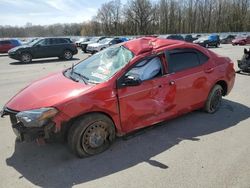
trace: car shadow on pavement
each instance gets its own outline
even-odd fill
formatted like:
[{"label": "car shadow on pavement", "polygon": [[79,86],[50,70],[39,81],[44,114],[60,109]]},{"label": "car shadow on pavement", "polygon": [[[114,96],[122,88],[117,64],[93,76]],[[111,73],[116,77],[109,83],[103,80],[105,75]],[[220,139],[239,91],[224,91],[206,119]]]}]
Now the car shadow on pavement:
[{"label": "car shadow on pavement", "polygon": [[34,143],[16,143],[14,152],[12,156],[6,160],[7,165],[14,168],[22,175],[18,178],[25,178],[35,185],[43,187],[68,187],[104,177],[129,168],[141,163],[145,162],[153,167],[167,170],[172,167],[150,158],[152,158],[178,144],[183,140],[189,140],[198,143],[202,136],[215,133],[229,128],[250,117],[250,108],[242,104],[231,101],[225,99],[220,110],[214,114],[208,114],[201,111],[196,111],[172,120],[156,125],[151,128],[145,129],[122,139],[119,137],[109,150],[98,155],[83,159],[79,159],[72,155],[64,145],[55,143],[42,146],[38,146]]},{"label": "car shadow on pavement", "polygon": [[240,70],[236,71],[237,74],[243,75],[250,76],[250,72],[244,72]]},{"label": "car shadow on pavement", "polygon": [[78,58],[73,58],[70,60],[63,60],[56,58],[57,59],[52,59],[36,60],[32,60],[32,62],[30,63],[23,63],[19,61],[8,63],[11,65],[25,65],[36,64],[40,64],[51,63],[63,61],[72,61],[81,60]]}]

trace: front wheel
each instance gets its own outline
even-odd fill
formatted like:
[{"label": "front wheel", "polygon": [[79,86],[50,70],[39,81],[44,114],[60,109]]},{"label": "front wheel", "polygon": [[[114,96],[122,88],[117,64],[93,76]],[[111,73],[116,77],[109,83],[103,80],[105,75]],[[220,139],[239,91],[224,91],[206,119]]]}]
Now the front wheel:
[{"label": "front wheel", "polygon": [[83,117],[75,121],[69,131],[68,136],[68,144],[72,152],[81,158],[97,154],[102,152],[109,148],[109,147],[114,140],[115,138],[115,127],[112,120],[106,116],[102,114],[94,113],[95,114],[90,114]]},{"label": "front wheel", "polygon": [[63,57],[65,60],[69,60],[73,58],[73,54],[72,53],[70,50],[65,50],[63,54]]},{"label": "front wheel", "polygon": [[31,54],[27,53],[22,53],[21,55],[21,59],[20,59],[22,63],[30,63],[32,61],[32,57]]},{"label": "front wheel", "polygon": [[221,104],[222,98],[223,89],[222,88],[220,85],[215,85],[210,92],[205,105],[205,111],[209,113],[213,113],[217,111],[219,108]]}]

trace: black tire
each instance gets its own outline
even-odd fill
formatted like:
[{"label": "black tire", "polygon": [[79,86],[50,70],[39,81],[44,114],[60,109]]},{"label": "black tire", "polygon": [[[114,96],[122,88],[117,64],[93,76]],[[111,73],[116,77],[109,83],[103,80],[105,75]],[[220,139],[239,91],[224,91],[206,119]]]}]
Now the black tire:
[{"label": "black tire", "polygon": [[65,50],[63,53],[63,57],[62,55],[63,59],[67,60],[71,60],[73,58],[73,54],[72,51],[68,50]]},{"label": "black tire", "polygon": [[208,113],[215,113],[219,108],[221,104],[222,98],[223,89],[222,88],[220,85],[215,85],[210,92],[207,99],[205,106],[205,111]]},{"label": "black tire", "polygon": [[24,63],[28,63],[32,62],[32,57],[30,53],[25,53],[27,52],[23,53],[22,52],[20,59],[21,62]]},{"label": "black tire", "polygon": [[86,48],[87,47],[81,46],[81,50],[85,53],[87,53]]},{"label": "black tire", "polygon": [[67,141],[68,139],[68,145],[72,152],[77,156],[81,158],[93,155],[95,155],[104,151],[107,150],[114,140],[115,138],[115,127],[113,121],[105,115],[97,113],[94,113],[87,115],[80,118],[75,121],[72,125],[69,131]]}]

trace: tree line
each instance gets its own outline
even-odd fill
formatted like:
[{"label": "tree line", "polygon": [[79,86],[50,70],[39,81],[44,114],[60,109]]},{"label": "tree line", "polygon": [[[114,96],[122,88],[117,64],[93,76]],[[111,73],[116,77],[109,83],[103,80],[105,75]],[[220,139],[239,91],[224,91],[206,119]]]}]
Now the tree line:
[{"label": "tree line", "polygon": [[27,25],[24,27],[9,27],[11,26],[0,27],[0,37],[7,37],[32,36],[44,36],[81,35],[87,36],[108,35],[140,35],[161,34],[184,33],[198,33],[239,32],[250,31],[250,0],[157,0],[127,0],[126,4],[121,4],[121,0],[112,0],[101,5],[96,14],[90,21],[79,24],[56,24],[48,26],[37,26]]}]

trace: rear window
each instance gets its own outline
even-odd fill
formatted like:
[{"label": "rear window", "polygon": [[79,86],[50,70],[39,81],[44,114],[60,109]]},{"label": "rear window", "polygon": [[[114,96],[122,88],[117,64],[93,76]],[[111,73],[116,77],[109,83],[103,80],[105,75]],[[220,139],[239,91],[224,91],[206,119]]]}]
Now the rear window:
[{"label": "rear window", "polygon": [[168,63],[168,72],[171,73],[177,72],[191,68],[198,66],[199,66],[199,58],[197,54],[193,52],[183,52],[179,53],[172,53],[168,56],[170,57]]}]

